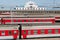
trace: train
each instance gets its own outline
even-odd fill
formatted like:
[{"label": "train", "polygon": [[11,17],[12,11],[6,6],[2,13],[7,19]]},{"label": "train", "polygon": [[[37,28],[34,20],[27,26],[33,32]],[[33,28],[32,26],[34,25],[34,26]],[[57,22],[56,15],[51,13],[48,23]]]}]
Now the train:
[{"label": "train", "polygon": [[49,25],[43,24],[45,25],[41,24],[39,25],[29,25],[25,26],[27,25],[23,25],[22,29],[22,33],[21,38],[25,39],[24,38],[26,39],[27,38],[46,38],[55,37],[59,37],[60,35],[60,23],[59,25],[57,24],[54,25],[50,24]]},{"label": "train", "polygon": [[16,39],[14,40],[18,39],[22,38],[20,39],[32,38],[36,38],[49,37],[54,37],[58,36],[56,37],[60,36],[60,24],[53,24],[55,25],[51,24],[47,25],[46,24],[42,25],[44,24],[36,25],[28,24],[20,25],[22,24],[14,25],[15,24],[9,25],[10,24],[6,25],[0,25],[0,39]]},{"label": "train", "polygon": [[14,39],[18,38],[19,34],[18,26],[19,27],[18,25],[0,25],[0,39]]},{"label": "train", "polygon": [[14,18],[9,17],[11,18],[5,17],[4,18],[0,18],[0,24],[24,24],[28,23],[26,24],[37,23],[47,23],[45,24],[49,23],[52,24],[59,23],[60,19],[60,17],[56,17],[46,18],[23,18],[17,17],[18,18],[12,17]]},{"label": "train", "polygon": [[[53,13],[54,15],[46,15],[44,14],[44,15],[42,15],[38,13],[36,14],[34,13],[34,14],[31,13],[31,14],[30,13],[26,14],[23,12],[23,14],[22,13],[20,13],[20,15],[16,15],[19,14],[19,13],[14,14],[13,12],[15,11],[12,12],[12,15],[11,12],[8,12],[8,13],[2,13],[0,14],[0,39],[13,39],[16,40],[16,39],[26,39],[26,38],[43,38],[43,37],[56,37],[56,36],[60,36],[60,16],[59,15],[57,16],[57,15],[55,15],[55,13]],[[15,29],[15,27],[19,29]],[[37,12],[39,12],[38,10]],[[21,27],[20,29],[19,27]],[[19,9],[18,12],[19,12]],[[4,12],[4,11],[3,12]],[[17,11],[16,12],[17,12]],[[21,11],[20,11],[21,12]],[[27,11],[26,12],[27,12]],[[29,12],[29,11],[28,11]],[[30,12],[31,12],[31,11]],[[35,12],[35,11],[34,11]],[[44,12],[44,11],[43,11]],[[54,12],[55,12],[55,11]],[[7,27],[8,27],[8,28]],[[16,33],[15,33],[16,32]]]}]

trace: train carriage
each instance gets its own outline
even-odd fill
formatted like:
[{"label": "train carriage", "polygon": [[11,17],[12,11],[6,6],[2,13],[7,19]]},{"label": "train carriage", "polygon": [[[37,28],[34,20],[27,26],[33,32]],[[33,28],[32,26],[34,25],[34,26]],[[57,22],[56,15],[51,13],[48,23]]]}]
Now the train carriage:
[{"label": "train carriage", "polygon": [[19,35],[18,25],[0,25],[0,39],[17,39]]},{"label": "train carriage", "polygon": [[22,36],[20,37],[25,38],[40,38],[43,37],[41,38],[46,37],[56,37],[60,36],[60,25],[37,25],[35,26],[26,26],[22,27]]},{"label": "train carriage", "polygon": [[3,24],[25,24],[28,23],[26,24],[37,23],[49,23],[54,24],[55,22],[55,18],[53,17],[51,18],[3,18]]}]

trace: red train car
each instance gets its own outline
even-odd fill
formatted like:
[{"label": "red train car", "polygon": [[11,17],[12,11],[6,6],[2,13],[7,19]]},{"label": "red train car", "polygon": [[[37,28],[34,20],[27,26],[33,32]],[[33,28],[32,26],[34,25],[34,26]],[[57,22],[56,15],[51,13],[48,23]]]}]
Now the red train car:
[{"label": "red train car", "polygon": [[27,24],[36,23],[49,23],[54,24],[55,22],[55,18],[3,18],[3,24],[24,24],[29,23]]},{"label": "red train car", "polygon": [[19,35],[18,25],[0,25],[0,39],[17,39]]},{"label": "red train car", "polygon": [[35,38],[48,37],[55,37],[60,36],[60,25],[45,25],[41,24],[43,25],[31,26],[23,26],[22,29],[22,36],[20,37],[25,38]]}]

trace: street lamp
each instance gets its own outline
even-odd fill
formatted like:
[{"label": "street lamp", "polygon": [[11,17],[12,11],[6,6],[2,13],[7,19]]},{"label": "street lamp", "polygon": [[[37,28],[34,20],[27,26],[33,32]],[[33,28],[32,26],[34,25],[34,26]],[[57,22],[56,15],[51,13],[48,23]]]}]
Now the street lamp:
[{"label": "street lamp", "polygon": [[11,20],[11,25],[12,23],[12,14],[13,16],[12,11],[12,7],[10,8]]}]

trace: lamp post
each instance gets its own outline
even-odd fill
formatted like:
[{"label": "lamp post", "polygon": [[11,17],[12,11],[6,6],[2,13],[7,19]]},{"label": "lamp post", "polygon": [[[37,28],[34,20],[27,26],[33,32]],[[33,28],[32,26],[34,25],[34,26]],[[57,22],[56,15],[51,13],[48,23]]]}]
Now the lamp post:
[{"label": "lamp post", "polygon": [[12,23],[12,14],[13,16],[12,11],[12,7],[10,8],[11,20],[11,25]]}]

